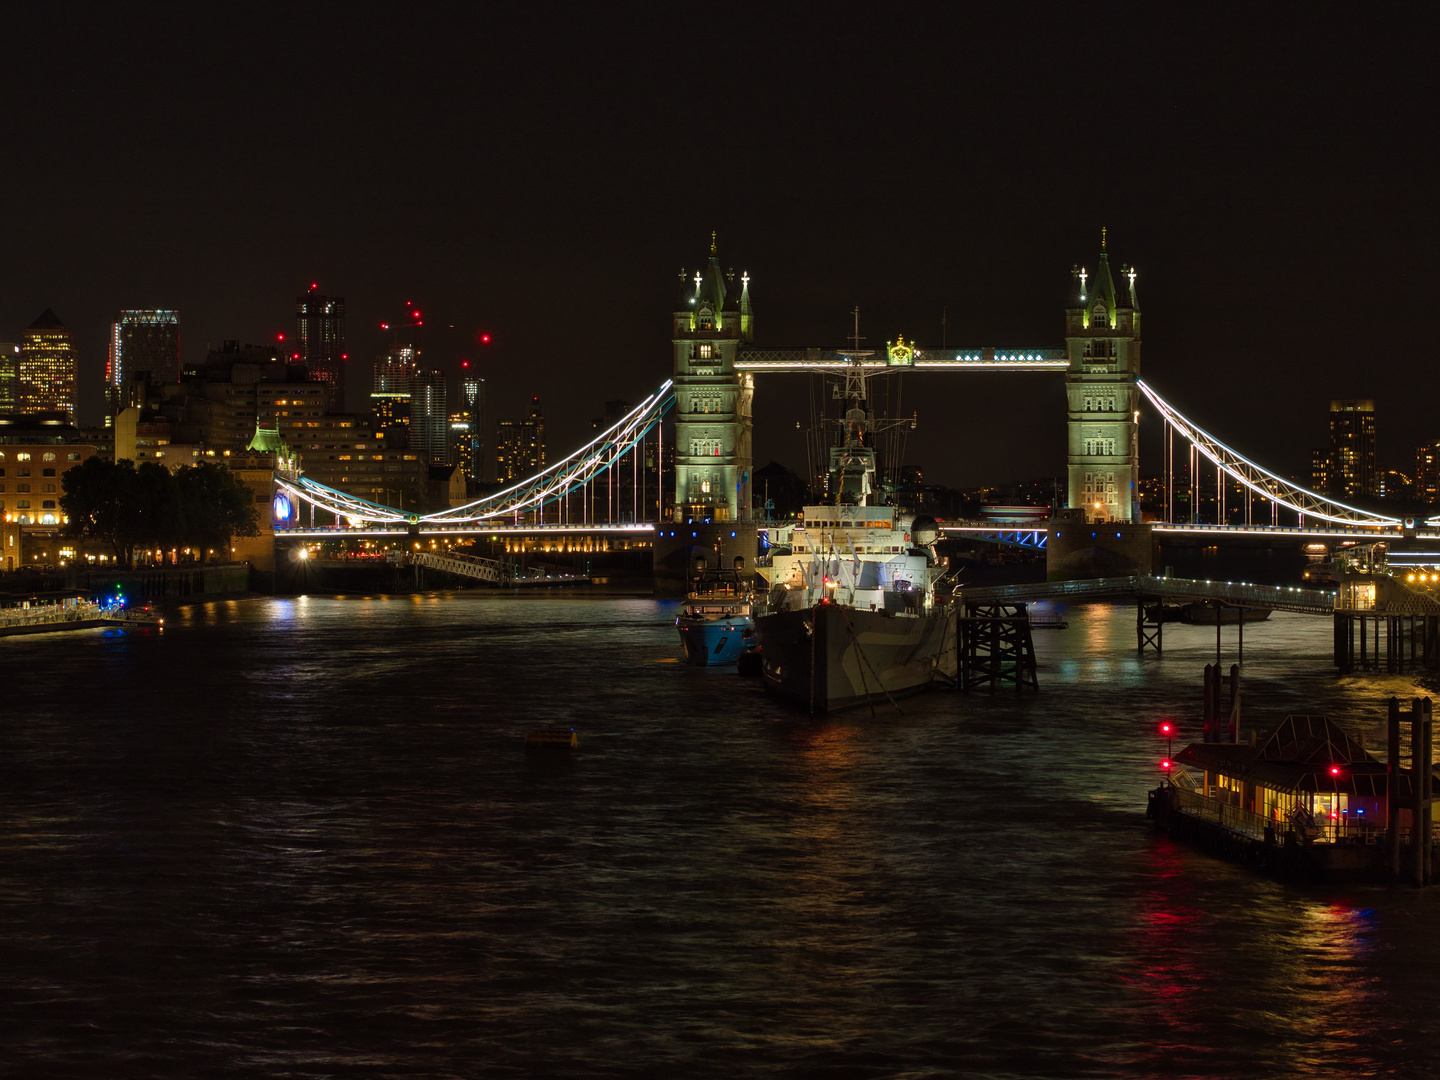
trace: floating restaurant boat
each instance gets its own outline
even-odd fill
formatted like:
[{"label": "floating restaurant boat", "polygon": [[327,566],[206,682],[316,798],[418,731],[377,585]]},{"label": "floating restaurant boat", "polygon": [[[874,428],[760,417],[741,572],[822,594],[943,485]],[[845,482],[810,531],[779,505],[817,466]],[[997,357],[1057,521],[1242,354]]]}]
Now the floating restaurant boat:
[{"label": "floating restaurant boat", "polygon": [[692,585],[676,623],[689,665],[714,666],[736,664],[740,657],[755,646],[753,623],[753,588],[742,576],[741,567],[731,570],[702,569]]},{"label": "floating restaurant boat", "polygon": [[[1150,792],[1147,816],[1172,837],[1232,859],[1289,876],[1326,881],[1383,881],[1396,879],[1398,868],[1417,864],[1413,840],[1417,783],[1412,772],[1372,756],[1361,743],[1323,715],[1290,715],[1263,737],[1248,744],[1202,743],[1190,744],[1172,758],[1167,783]],[[1428,865],[1429,880],[1436,880],[1436,861],[1429,839],[1429,805],[1436,770],[1431,765],[1429,782],[1421,776],[1421,863]]]},{"label": "floating restaurant boat", "polygon": [[0,636],[10,636],[73,631],[109,627],[161,626],[163,618],[148,607],[138,609],[125,606],[122,597],[101,602],[88,592],[77,590],[20,594],[0,594]]},{"label": "floating restaurant boat", "polygon": [[956,612],[952,604],[936,602],[936,586],[947,574],[933,548],[939,533],[932,519],[901,516],[893,506],[876,505],[876,450],[872,443],[877,424],[866,408],[865,375],[858,362],[848,376],[842,441],[830,450],[831,489],[838,494],[835,504],[805,506],[802,521],[791,530],[789,551],[780,548],[760,571],[770,589],[755,623],[765,687],[819,714],[925,690],[938,681],[955,684],[958,661]]}]

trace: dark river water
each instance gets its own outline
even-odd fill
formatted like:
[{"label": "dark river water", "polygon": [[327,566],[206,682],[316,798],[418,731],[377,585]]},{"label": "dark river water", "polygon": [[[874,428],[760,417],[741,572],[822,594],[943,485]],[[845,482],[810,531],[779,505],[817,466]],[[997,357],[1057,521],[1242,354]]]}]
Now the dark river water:
[{"label": "dark river water", "polygon": [[[1136,657],[1133,608],[1072,606],[1067,630],[1038,631],[1040,693],[933,694],[815,722],[769,699],[755,681],[681,665],[672,602],[617,597],[497,596],[474,592],[413,597],[267,599],[189,607],[158,633],[109,631],[0,640],[5,673],[0,752],[0,1077],[152,1077],[1433,1077],[1440,1069],[1440,890],[1284,886],[1151,835],[1142,814],[1165,748],[1155,726],[1166,715],[1198,739],[1202,665],[1215,655],[1214,629],[1167,626],[1164,657]],[[1245,631],[1246,725],[1264,728],[1290,711],[1324,711],[1353,730],[1382,731],[1386,698],[1426,692],[1408,677],[1336,678],[1329,665],[1329,621],[1280,614]],[[578,751],[538,759],[521,748],[526,730],[555,722],[578,729]]]}]

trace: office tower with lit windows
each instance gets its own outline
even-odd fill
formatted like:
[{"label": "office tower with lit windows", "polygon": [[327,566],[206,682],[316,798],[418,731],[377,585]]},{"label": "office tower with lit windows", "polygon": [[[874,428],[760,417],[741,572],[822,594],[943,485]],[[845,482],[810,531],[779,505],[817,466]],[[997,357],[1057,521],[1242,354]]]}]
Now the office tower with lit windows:
[{"label": "office tower with lit windows", "polygon": [[529,417],[522,420],[500,420],[497,426],[496,465],[497,482],[505,483],[533,476],[544,469],[546,457],[543,415],[535,396]]},{"label": "office tower with lit windows", "polygon": [[1369,399],[1342,399],[1330,401],[1330,449],[1333,470],[1328,494],[1338,497],[1375,496],[1379,494],[1380,478],[1377,457],[1374,401]]},{"label": "office tower with lit windows", "polygon": [[115,413],[126,404],[122,390],[137,372],[147,372],[150,386],[178,383],[181,375],[179,348],[179,319],[177,311],[156,309],[123,310],[118,320],[112,323],[106,369],[107,412],[105,425],[110,427]]},{"label": "office tower with lit windows", "polygon": [[424,459],[434,463],[448,463],[450,445],[446,376],[438,370],[419,370],[412,376],[410,387],[410,448]]},{"label": "office tower with lit windows", "polygon": [[12,343],[0,343],[0,414],[12,414],[18,411],[18,394],[20,345]]},{"label": "office tower with lit windows", "polygon": [[482,378],[464,374],[461,383],[463,408],[451,417],[452,460],[461,465],[469,482],[473,484],[483,481],[484,468],[482,434],[483,428],[484,382]]},{"label": "office tower with lit windows", "polygon": [[76,406],[76,383],[77,361],[72,334],[51,308],[46,310],[24,332],[20,347],[18,381],[17,412],[24,414],[47,412],[64,412],[73,422]]},{"label": "office tower with lit windows", "polygon": [[312,284],[308,292],[296,298],[297,333],[299,358],[306,366],[311,380],[327,383],[328,410],[343,413],[345,406],[345,368],[348,357],[345,348],[345,298],[320,295],[317,284]]},{"label": "office tower with lit windows", "polygon": [[[1416,448],[1415,479],[1415,496],[1421,501],[1434,504],[1440,497],[1440,442]],[[1,352],[9,346],[0,346]]]},{"label": "office tower with lit windows", "polygon": [[412,345],[396,345],[383,357],[374,364],[373,393],[410,393],[412,382],[419,370],[420,350]]}]

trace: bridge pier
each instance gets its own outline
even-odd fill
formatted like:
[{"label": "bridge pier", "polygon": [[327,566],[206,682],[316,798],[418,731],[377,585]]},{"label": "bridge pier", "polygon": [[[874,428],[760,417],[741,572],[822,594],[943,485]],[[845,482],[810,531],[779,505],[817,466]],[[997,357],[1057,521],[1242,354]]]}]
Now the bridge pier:
[{"label": "bridge pier", "polygon": [[1048,524],[1046,544],[1047,580],[1051,582],[1101,577],[1150,576],[1155,562],[1155,543],[1152,526],[1147,523],[1103,522],[1086,522],[1083,509],[1060,510]]},{"label": "bridge pier", "polygon": [[[1139,652],[1143,655],[1147,648],[1153,647],[1157,656],[1161,654],[1163,645],[1163,610],[1163,598],[1159,596],[1148,596],[1142,593],[1137,595],[1137,639]],[[1155,618],[1151,617],[1151,611],[1155,611]]]},{"label": "bridge pier", "polygon": [[693,576],[697,560],[704,559],[706,568],[727,569],[736,567],[736,559],[743,559],[740,569],[743,576],[753,573],[757,553],[758,531],[754,521],[691,523],[670,522],[657,524],[653,550],[654,579],[656,592],[661,595],[684,596]]},{"label": "bridge pier", "polygon": [[1341,672],[1368,671],[1402,673],[1407,671],[1440,669],[1440,615],[1362,611],[1337,611],[1334,616],[1334,664]]},{"label": "bridge pier", "polygon": [[1027,603],[968,603],[964,603],[964,615],[957,620],[958,646],[957,687],[965,692],[987,685],[992,694],[1001,682],[1011,682],[1017,692],[1023,688],[1038,689],[1037,667]]}]

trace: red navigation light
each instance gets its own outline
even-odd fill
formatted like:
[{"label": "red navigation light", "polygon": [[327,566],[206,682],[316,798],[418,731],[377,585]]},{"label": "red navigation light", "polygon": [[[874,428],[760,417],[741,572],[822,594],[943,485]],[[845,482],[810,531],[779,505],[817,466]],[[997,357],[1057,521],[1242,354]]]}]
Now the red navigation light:
[{"label": "red navigation light", "polygon": [[277,340],[283,341],[285,338],[285,334],[281,333],[277,335]]},{"label": "red navigation light", "polygon": [[382,323],[381,325],[381,329],[388,329],[390,328],[388,323]]},{"label": "red navigation light", "polygon": [[469,368],[469,360],[462,360],[462,368]]},{"label": "red navigation light", "polygon": [[1338,777],[1341,772],[1341,768],[1337,765],[1331,765],[1329,769],[1330,775],[1333,777]]},{"label": "red navigation light", "polygon": [[1168,738],[1174,735],[1174,725],[1168,720],[1166,721],[1162,721],[1160,725],[1160,733]]},{"label": "red navigation light", "polygon": [[480,340],[482,344],[488,344],[491,339],[489,333],[482,333],[480,336]]},{"label": "red navigation light", "polygon": [[1169,759],[1165,759],[1160,762],[1160,767],[1162,771],[1169,772],[1172,768],[1172,763]]},{"label": "red navigation light", "polygon": [[342,354],[342,360],[348,360],[348,354]]},{"label": "red navigation light", "polygon": [[318,283],[312,283],[310,287],[312,291],[318,290]]}]

